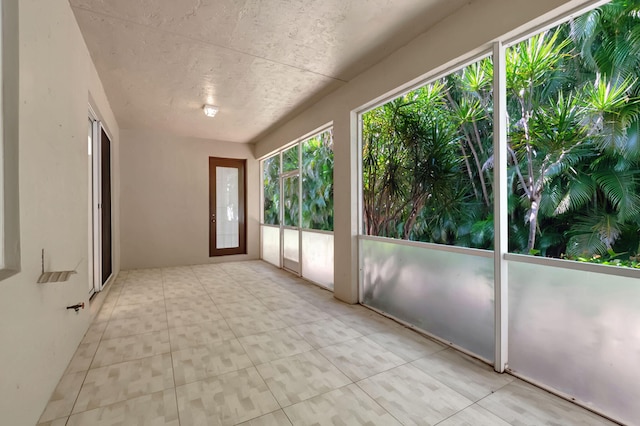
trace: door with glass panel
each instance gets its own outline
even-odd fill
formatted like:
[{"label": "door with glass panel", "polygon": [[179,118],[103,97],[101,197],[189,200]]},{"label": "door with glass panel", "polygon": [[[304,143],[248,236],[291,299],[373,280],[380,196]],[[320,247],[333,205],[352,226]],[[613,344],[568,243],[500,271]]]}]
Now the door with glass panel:
[{"label": "door with glass panel", "polygon": [[89,189],[89,195],[90,205],[89,209],[90,221],[91,243],[89,249],[91,256],[89,267],[92,272],[88,290],[90,294],[101,291],[113,274],[113,243],[111,192],[111,147],[110,138],[105,128],[90,107],[88,119],[88,144],[89,166],[91,178],[91,185]]},{"label": "door with glass panel", "polygon": [[299,143],[282,152],[280,181],[281,189],[281,206],[280,211],[282,215],[281,228],[282,266],[287,269],[298,274],[301,272],[300,263],[300,179],[299,171],[300,157]]},{"label": "door with glass panel", "polygon": [[210,157],[209,162],[210,192],[210,215],[209,219],[210,227],[210,256],[215,256],[241,254],[246,254],[246,232],[245,167],[246,160]]},{"label": "door with glass panel", "polygon": [[283,175],[281,179],[282,191],[282,199],[283,205],[281,210],[283,215],[282,226],[282,245],[282,264],[284,268],[296,273],[300,274],[300,231],[299,227],[300,213],[300,202],[299,198],[300,188],[300,178],[298,172],[297,171]]}]

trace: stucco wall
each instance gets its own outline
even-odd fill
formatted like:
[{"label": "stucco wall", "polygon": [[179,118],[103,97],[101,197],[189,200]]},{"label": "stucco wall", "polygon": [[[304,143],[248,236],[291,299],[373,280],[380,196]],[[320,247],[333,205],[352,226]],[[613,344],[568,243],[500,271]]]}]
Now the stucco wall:
[{"label": "stucco wall", "polygon": [[[19,0],[19,187],[21,272],[0,282],[0,424],[34,426],[90,323],[91,308],[75,313],[65,307],[83,301],[88,304],[88,248],[89,244],[87,118],[90,92],[96,107],[114,135],[113,144],[117,150],[119,130],[67,0]],[[73,269],[79,262],[78,271],[68,282],[51,284],[35,284],[41,272],[40,252],[44,248],[46,252],[45,269],[50,270]],[[114,203],[119,196],[114,188]],[[113,167],[117,176],[117,162]]]},{"label": "stucco wall", "polygon": [[[195,264],[224,261],[255,259],[259,256],[258,212],[259,165],[253,156],[251,145],[181,137],[141,130],[121,130],[121,174],[122,188],[121,207],[122,229],[122,268],[128,269]],[[247,160],[246,174],[247,188],[247,255],[209,257],[209,157],[238,158]]]}]

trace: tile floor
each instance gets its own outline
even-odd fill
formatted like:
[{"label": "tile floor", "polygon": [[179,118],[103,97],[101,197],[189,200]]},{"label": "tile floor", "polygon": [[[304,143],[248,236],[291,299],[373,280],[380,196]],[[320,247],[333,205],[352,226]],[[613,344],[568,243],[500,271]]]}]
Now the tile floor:
[{"label": "tile floor", "polygon": [[361,306],[346,305],[333,298],[332,294],[262,262],[257,261],[123,272],[112,286],[94,323],[90,327],[40,419],[40,425],[137,425],[276,425],[445,425],[604,425],[613,423],[508,375],[495,374],[490,367],[417,334]]}]

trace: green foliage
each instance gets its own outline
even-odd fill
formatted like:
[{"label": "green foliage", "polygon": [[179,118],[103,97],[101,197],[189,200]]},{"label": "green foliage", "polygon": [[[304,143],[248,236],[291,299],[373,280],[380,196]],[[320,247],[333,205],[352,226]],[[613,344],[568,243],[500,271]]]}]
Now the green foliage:
[{"label": "green foliage", "polygon": [[263,161],[263,223],[273,225],[279,225],[280,196],[280,184],[279,180],[280,172],[280,155],[275,155]]},{"label": "green foliage", "polygon": [[301,143],[302,153],[301,173],[302,177],[302,228],[333,231],[333,172],[334,166],[332,130],[328,130]]},{"label": "green foliage", "polygon": [[[491,136],[490,115],[486,108],[492,108],[490,89],[492,69],[490,60],[484,60],[463,70],[408,94],[366,114],[363,118],[365,141],[363,149],[365,227],[370,234],[451,244],[457,242],[465,245],[486,247],[492,245],[492,239],[470,238],[473,222],[486,220],[491,211],[491,189],[490,178],[482,166],[490,156]],[[468,187],[473,187],[473,194],[468,193]]]},{"label": "green foliage", "polygon": [[[283,207],[282,214],[283,225],[330,231],[333,230],[333,143],[332,130],[328,130],[302,142],[282,152],[263,161],[263,186],[264,224],[280,225],[280,208],[281,202]],[[299,164],[299,149],[302,149],[302,164]],[[280,168],[280,159],[282,155],[282,172]],[[279,196],[282,187],[282,200]],[[295,173],[282,176],[288,172]],[[298,223],[302,215],[302,223]]]},{"label": "green foliage", "polygon": [[[547,31],[509,48],[506,53],[509,169],[509,250],[515,252],[637,267],[640,234],[640,1],[615,0],[551,31]],[[375,235],[490,249],[493,243],[492,120],[492,63],[490,58],[478,62],[363,114],[363,208],[365,233]]]}]

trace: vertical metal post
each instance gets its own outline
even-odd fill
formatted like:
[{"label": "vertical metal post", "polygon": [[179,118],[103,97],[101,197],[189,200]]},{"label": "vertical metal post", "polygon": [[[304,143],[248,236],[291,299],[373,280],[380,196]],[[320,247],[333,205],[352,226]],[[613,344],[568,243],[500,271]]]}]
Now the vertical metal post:
[{"label": "vertical metal post", "polygon": [[279,267],[282,268],[284,267],[284,230],[283,226],[284,218],[284,189],[282,173],[283,173],[283,151],[278,152],[279,160],[279,171],[278,175],[279,195],[279,210],[278,214],[279,218],[280,244],[279,263]]},{"label": "vertical metal post", "polygon": [[494,299],[495,319],[495,360],[494,369],[498,372],[504,372],[508,361],[508,274],[505,256],[508,250],[508,238],[507,179],[507,130],[505,49],[501,41],[496,41],[493,48],[494,84],[493,92],[494,112],[494,138],[493,142],[494,162],[494,230],[495,234],[494,257],[494,270],[495,278],[494,287],[495,295]]},{"label": "vertical metal post", "polygon": [[302,191],[302,149],[303,141],[298,142],[298,181],[299,185],[298,192],[299,190],[298,197],[299,195],[298,202],[299,217],[298,220],[298,262],[298,274],[301,278],[303,276],[302,255],[302,210],[303,206]]}]

